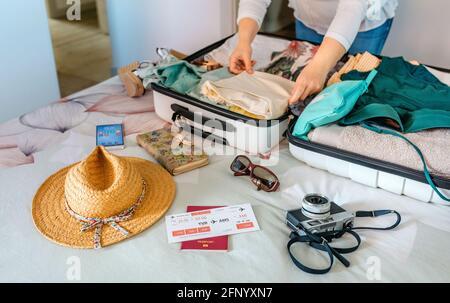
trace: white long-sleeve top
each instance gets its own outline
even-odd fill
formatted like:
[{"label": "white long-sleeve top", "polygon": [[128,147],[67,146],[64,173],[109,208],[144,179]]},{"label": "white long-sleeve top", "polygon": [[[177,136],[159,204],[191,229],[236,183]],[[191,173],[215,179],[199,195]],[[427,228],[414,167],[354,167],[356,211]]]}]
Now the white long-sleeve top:
[{"label": "white long-sleeve top", "polygon": [[[333,38],[339,42],[348,50],[352,44],[358,32],[368,31],[381,25],[388,19],[394,17],[396,8],[398,4],[397,0],[289,0],[289,6],[294,9],[294,16],[306,25],[322,35]],[[243,18],[252,18],[261,26],[268,7],[272,1],[270,0],[240,0],[238,19],[238,23]]]}]

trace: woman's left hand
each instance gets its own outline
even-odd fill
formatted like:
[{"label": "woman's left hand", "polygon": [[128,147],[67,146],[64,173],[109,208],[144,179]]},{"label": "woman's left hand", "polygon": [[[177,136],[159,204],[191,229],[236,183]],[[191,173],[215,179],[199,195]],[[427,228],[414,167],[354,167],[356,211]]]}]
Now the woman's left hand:
[{"label": "woman's left hand", "polygon": [[288,104],[294,104],[300,100],[304,100],[311,95],[320,92],[323,88],[329,71],[334,67],[341,57],[345,54],[346,50],[342,44],[333,38],[325,37],[313,59],[302,71],[298,77],[290,99]]},{"label": "woman's left hand", "polygon": [[319,92],[323,89],[326,79],[328,73],[328,69],[322,66],[315,61],[311,61],[302,71],[298,77],[294,89],[292,90],[291,97],[289,100],[290,105],[295,103],[299,101],[299,100],[303,101],[309,96]]}]

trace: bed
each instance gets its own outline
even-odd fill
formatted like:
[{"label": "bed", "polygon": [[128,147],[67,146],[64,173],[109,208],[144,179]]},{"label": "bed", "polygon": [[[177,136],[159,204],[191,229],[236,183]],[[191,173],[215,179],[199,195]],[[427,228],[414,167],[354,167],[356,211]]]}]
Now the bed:
[{"label": "bed", "polygon": [[[209,166],[175,177],[178,192],[168,214],[185,212],[187,205],[226,205],[251,203],[261,228],[258,232],[230,236],[230,250],[225,253],[180,251],[180,244],[168,244],[163,219],[137,236],[101,250],[77,250],[56,245],[42,237],[34,226],[31,213],[33,195],[44,180],[56,171],[87,156],[95,146],[95,128],[96,124],[123,123],[126,135],[126,149],[115,152],[120,155],[135,156],[154,161],[135,141],[136,134],[167,126],[154,112],[152,92],[139,99],[128,99],[117,77],[0,125],[0,282],[325,282],[450,282],[450,255],[444,252],[450,251],[450,207],[422,202],[375,188],[371,188],[308,166],[290,156],[287,142],[283,141],[268,159],[252,157],[255,162],[269,166],[278,176],[281,182],[280,191],[273,193],[258,192],[246,177],[234,177],[228,168],[235,155],[241,152],[226,148],[228,155],[211,155]],[[347,256],[352,265],[348,269],[336,261],[330,273],[318,277],[305,273],[294,267],[286,249],[289,233],[285,220],[287,210],[299,208],[303,195],[314,192],[324,194],[349,211],[393,208],[404,216],[401,225],[393,231],[361,231],[363,242],[359,250]],[[302,244],[293,247],[294,253],[310,266],[326,266],[327,257]],[[370,219],[357,219],[356,225],[388,225],[395,219],[388,216],[374,221]]]}]

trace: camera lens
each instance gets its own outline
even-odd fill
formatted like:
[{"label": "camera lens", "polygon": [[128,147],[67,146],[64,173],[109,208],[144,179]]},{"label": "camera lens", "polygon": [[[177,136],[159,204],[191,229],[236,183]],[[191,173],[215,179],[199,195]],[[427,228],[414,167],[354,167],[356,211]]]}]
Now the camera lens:
[{"label": "camera lens", "polygon": [[317,194],[309,194],[304,197],[302,205],[302,213],[309,218],[314,219],[327,219],[330,215],[330,208],[331,204],[328,198],[324,196]]},{"label": "camera lens", "polygon": [[327,198],[323,196],[315,194],[306,195],[304,199],[308,202],[315,205],[319,205],[328,204],[329,202]]}]

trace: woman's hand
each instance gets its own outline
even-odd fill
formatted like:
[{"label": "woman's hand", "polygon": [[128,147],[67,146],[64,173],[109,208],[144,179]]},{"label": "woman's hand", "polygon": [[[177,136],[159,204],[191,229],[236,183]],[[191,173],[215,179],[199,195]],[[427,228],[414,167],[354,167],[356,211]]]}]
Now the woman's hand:
[{"label": "woman's hand", "polygon": [[243,18],[239,23],[238,39],[238,44],[233,52],[230,57],[229,64],[229,68],[232,73],[238,74],[244,71],[251,74],[253,73],[253,66],[255,62],[251,60],[252,56],[252,49],[251,45],[259,29],[258,23],[254,20],[250,18]]},{"label": "woman's hand", "polygon": [[298,77],[294,88],[292,91],[290,101],[289,99],[289,104],[293,104],[299,101],[299,100],[303,101],[309,96],[316,93],[320,92],[323,88],[325,83],[328,72],[328,68],[321,66],[318,62],[312,61],[304,68]]},{"label": "woman's hand", "polygon": [[253,66],[255,62],[251,60],[252,56],[252,49],[250,43],[239,42],[237,46],[230,57],[229,66],[231,73],[238,74],[244,71],[251,74],[253,73]]},{"label": "woman's hand", "polygon": [[342,44],[333,38],[325,37],[313,59],[302,71],[298,77],[290,99],[288,104],[294,104],[300,100],[304,100],[309,96],[322,90],[324,86],[328,72],[334,67],[341,57],[345,54],[346,50]]}]

